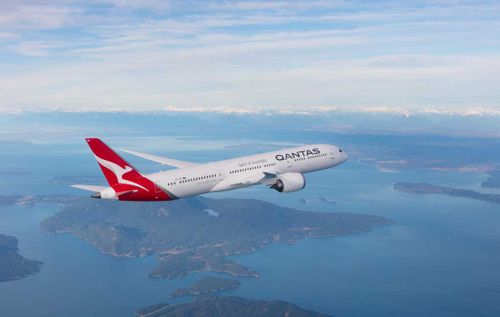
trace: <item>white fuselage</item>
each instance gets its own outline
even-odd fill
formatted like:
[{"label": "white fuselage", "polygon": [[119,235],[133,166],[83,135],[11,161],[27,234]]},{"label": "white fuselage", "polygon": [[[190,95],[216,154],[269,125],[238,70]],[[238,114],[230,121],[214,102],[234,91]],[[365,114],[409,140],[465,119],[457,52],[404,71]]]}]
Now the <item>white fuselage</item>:
[{"label": "white fuselage", "polygon": [[[278,175],[286,173],[306,173],[332,167],[346,161],[347,155],[336,146],[325,144],[313,144],[277,151],[202,164],[191,167],[165,171],[145,176],[153,181],[164,190],[178,198],[188,197],[205,193],[228,190],[245,187],[257,184],[256,180],[261,179],[262,175]],[[269,185],[274,177],[270,176]]]}]

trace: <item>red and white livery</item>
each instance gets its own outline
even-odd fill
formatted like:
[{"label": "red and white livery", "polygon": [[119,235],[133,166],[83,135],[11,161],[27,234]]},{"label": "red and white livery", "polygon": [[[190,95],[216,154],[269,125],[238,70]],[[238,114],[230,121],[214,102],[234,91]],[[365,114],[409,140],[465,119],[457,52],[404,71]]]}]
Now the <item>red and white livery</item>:
[{"label": "red and white livery", "polygon": [[71,185],[74,187],[95,192],[92,198],[111,199],[129,201],[165,201],[213,192],[230,190],[259,184],[263,184],[280,192],[290,192],[300,190],[305,187],[305,173],[333,167],[342,163],[347,159],[347,155],[338,147],[326,144],[316,144],[290,148],[278,151],[201,164],[177,160],[139,152],[122,150],[130,154],[165,165],[176,167],[176,169],[145,175],[141,173],[98,138],[85,138],[95,157],[110,187],[91,185]]}]

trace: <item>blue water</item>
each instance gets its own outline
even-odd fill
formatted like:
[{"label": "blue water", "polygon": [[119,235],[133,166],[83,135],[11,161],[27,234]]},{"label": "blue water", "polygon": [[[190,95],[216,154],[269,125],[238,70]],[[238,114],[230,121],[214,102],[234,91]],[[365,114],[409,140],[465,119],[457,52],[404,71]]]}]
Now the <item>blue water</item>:
[{"label": "blue water", "polygon": [[[259,278],[242,278],[242,287],[224,293],[259,299],[279,299],[289,301],[303,307],[339,316],[500,316],[500,205],[460,198],[432,195],[413,195],[396,192],[392,188],[393,183],[399,181],[420,181],[466,188],[478,189],[485,175],[481,173],[456,173],[411,169],[395,173],[384,173],[372,165],[352,160],[337,168],[307,175],[307,189],[296,193],[282,194],[258,186],[242,190],[206,195],[213,198],[234,197],[263,199],[280,205],[309,210],[329,211],[345,211],[381,215],[395,220],[395,224],[379,227],[371,232],[330,239],[308,239],[293,245],[273,245],[254,253],[233,258],[261,274]],[[0,208],[0,232],[16,236],[20,241],[20,253],[26,257],[44,261],[41,272],[24,279],[0,284],[0,316],[131,316],[137,308],[159,302],[182,302],[190,299],[170,300],[167,295],[176,288],[187,286],[201,276],[212,273],[195,273],[186,278],[171,281],[147,278],[148,271],[157,263],[155,258],[119,258],[103,255],[85,242],[70,235],[45,235],[39,228],[40,221],[58,211],[59,205],[39,204],[34,207],[12,206]],[[0,194],[41,193],[82,193],[59,183],[49,182],[55,176],[81,175],[100,176],[96,164],[82,143],[71,141],[64,142],[41,142],[33,144],[0,144],[2,170],[20,170],[25,174],[0,176]],[[175,152],[175,157],[203,161],[249,153],[251,149],[224,150],[226,146],[241,144],[241,140],[219,140],[208,143],[194,137],[185,148],[179,138],[164,153]],[[146,172],[157,170],[157,165],[130,158],[135,165]],[[139,141],[116,138],[115,143],[143,144]],[[327,198],[337,204],[322,202],[319,197]],[[153,143],[158,147],[158,140],[165,140],[158,136]],[[308,203],[299,203],[305,197]],[[261,140],[244,140],[249,143]],[[197,150],[196,145],[206,144]]]}]

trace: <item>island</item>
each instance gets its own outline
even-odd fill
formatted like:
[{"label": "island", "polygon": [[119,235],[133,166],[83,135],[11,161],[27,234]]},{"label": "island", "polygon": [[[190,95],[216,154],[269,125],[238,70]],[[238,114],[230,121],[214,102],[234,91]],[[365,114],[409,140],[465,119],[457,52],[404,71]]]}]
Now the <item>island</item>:
[{"label": "island", "polygon": [[0,206],[18,205],[22,205],[27,207],[31,207],[38,203],[50,203],[62,205],[65,205],[75,201],[82,198],[77,196],[60,194],[35,195],[31,195],[0,195]]},{"label": "island", "polygon": [[399,191],[408,193],[425,194],[441,194],[456,197],[462,197],[485,201],[493,203],[500,204],[500,194],[482,193],[472,190],[465,189],[461,189],[450,187],[434,185],[426,183],[396,183],[393,188]]},{"label": "island", "polygon": [[20,279],[39,272],[43,263],[41,262],[27,259],[18,254],[18,240],[14,237],[0,234],[0,282],[15,280]]},{"label": "island", "polygon": [[489,177],[485,181],[481,183],[481,186],[485,188],[493,188],[497,189],[500,188],[500,170],[494,170],[488,172]]},{"label": "island", "polygon": [[253,252],[272,243],[292,243],[305,238],[323,238],[344,236],[350,234],[370,231],[374,226],[393,223],[390,219],[378,216],[340,212],[311,212],[281,207],[264,201],[248,199],[212,199],[201,197],[176,200],[165,203],[149,202],[129,202],[98,200],[83,197],[76,201],[65,205],[60,212],[44,220],[41,225],[44,231],[51,234],[68,232],[88,242],[103,253],[112,255],[133,257],[155,255],[160,259],[160,263],[150,272],[149,277],[173,279],[185,276],[192,272],[201,271],[223,272],[235,276],[258,276],[258,273],[226,257],[234,255]]},{"label": "island", "polygon": [[209,316],[228,317],[232,316],[245,317],[273,317],[277,316],[298,317],[324,317],[329,316],[314,311],[306,310],[287,302],[276,300],[267,301],[263,300],[250,300],[238,297],[230,296],[223,297],[211,296],[200,296],[190,303],[173,305],[165,304],[159,304],[146,307],[137,311],[135,316],[142,317],[177,317],[200,316]]},{"label": "island", "polygon": [[336,205],[338,203],[335,201],[330,199],[323,196],[319,196],[315,197],[311,197],[298,199],[301,204],[307,204],[313,202],[319,202],[332,205]]},{"label": "island", "polygon": [[178,297],[190,295],[197,295],[213,293],[225,290],[233,289],[237,288],[242,284],[237,280],[227,278],[207,277],[203,277],[188,288],[180,288],[175,290],[170,296],[173,297]]}]

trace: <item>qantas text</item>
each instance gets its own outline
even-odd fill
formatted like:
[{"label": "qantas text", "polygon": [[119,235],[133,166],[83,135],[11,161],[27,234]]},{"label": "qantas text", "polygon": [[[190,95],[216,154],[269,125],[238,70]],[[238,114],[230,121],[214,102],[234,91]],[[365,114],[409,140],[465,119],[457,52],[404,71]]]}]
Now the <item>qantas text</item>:
[{"label": "qantas text", "polygon": [[321,153],[321,152],[318,148],[314,148],[310,150],[302,150],[300,151],[283,154],[279,154],[275,156],[275,159],[279,161],[290,159],[305,157],[311,155],[316,155]]}]

